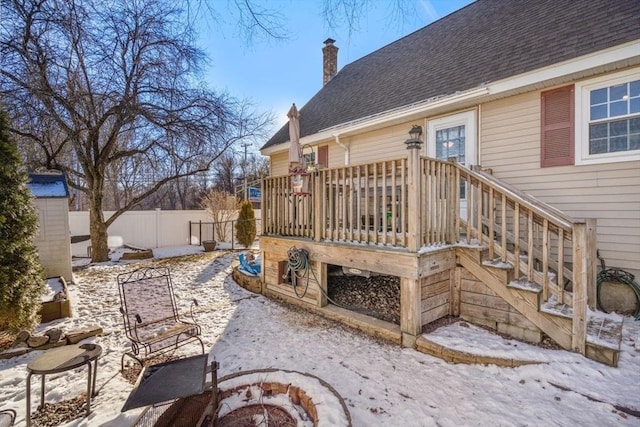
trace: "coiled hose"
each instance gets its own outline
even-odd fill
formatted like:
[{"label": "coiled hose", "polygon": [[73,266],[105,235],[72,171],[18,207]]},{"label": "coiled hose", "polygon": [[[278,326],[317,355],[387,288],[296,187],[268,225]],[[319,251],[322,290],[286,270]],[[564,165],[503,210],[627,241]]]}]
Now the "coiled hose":
[{"label": "coiled hose", "polygon": [[[290,271],[292,275],[292,283],[295,294],[299,298],[303,298],[307,293],[309,284],[310,274],[312,274],[317,285],[321,293],[333,304],[339,307],[343,307],[331,299],[325,290],[321,287],[309,262],[308,252],[303,249],[299,249],[292,247],[287,251],[289,266],[286,276]],[[297,284],[299,279],[306,280],[303,291],[299,293]]]},{"label": "coiled hose", "polygon": [[597,255],[601,263],[601,270],[597,276],[597,303],[600,310],[607,312],[603,307],[601,301],[601,285],[605,282],[617,282],[627,284],[634,291],[637,302],[637,308],[633,318],[636,320],[640,320],[640,285],[634,281],[634,275],[621,269],[613,268],[606,268],[605,261],[598,253]]}]

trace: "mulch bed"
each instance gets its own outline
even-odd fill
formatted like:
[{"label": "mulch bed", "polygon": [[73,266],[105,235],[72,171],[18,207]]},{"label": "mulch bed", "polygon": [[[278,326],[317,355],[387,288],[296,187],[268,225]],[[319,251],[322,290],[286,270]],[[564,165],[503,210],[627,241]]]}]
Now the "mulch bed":
[{"label": "mulch bed", "polygon": [[81,394],[81,395],[73,399],[62,401],[55,403],[46,403],[45,401],[44,407],[32,413],[31,417],[32,425],[38,427],[51,427],[66,423],[75,419],[84,417],[86,413],[86,394]]}]

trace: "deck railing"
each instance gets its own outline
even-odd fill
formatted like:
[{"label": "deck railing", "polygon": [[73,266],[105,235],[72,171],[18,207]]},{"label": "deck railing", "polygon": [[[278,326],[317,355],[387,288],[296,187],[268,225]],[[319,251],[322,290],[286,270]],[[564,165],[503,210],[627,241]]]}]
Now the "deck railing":
[{"label": "deck railing", "polygon": [[343,241],[406,247],[407,235],[407,159],[397,159],[368,164],[321,170],[318,174],[314,186],[316,209],[316,240]]}]

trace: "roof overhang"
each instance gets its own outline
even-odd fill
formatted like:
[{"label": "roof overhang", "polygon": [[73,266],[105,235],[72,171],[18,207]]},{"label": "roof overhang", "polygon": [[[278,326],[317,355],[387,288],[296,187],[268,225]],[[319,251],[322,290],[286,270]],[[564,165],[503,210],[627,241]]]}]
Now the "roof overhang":
[{"label": "roof overhang", "polygon": [[[522,93],[554,86],[590,77],[599,74],[633,66],[640,64],[640,39],[610,48],[497,81],[488,83],[476,88],[448,95],[441,96],[337,125],[301,138],[300,143],[312,145],[333,140],[336,136],[344,137],[424,118],[464,108],[481,103]],[[268,156],[289,149],[290,142],[264,148],[261,153]]]}]

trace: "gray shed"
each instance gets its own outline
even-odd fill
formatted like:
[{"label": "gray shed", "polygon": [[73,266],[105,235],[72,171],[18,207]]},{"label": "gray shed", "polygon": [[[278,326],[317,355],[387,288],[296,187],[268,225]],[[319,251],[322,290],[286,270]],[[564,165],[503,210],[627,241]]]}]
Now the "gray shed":
[{"label": "gray shed", "polygon": [[40,261],[44,268],[47,277],[62,277],[68,282],[72,281],[72,269],[68,203],[69,193],[65,175],[61,173],[30,173],[28,186],[35,197],[34,204],[39,218],[39,230],[34,240],[38,250]]}]

